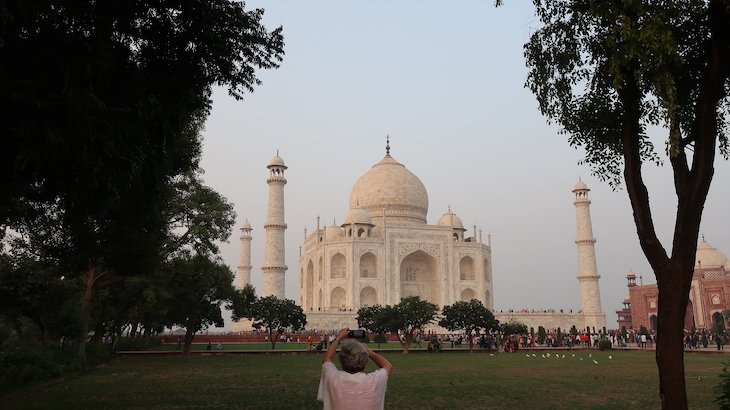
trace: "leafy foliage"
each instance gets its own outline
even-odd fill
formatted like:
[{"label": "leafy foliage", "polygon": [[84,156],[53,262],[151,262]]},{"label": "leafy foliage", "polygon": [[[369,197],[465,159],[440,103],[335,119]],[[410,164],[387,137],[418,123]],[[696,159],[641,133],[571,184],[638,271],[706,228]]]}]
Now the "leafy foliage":
[{"label": "leafy foliage", "polygon": [[451,331],[462,330],[467,335],[471,335],[475,331],[477,335],[482,331],[499,330],[499,321],[495,319],[491,311],[485,307],[478,299],[473,299],[468,302],[464,301],[460,301],[456,302],[452,305],[444,307],[442,313],[443,317],[439,322],[439,326],[443,327]]},{"label": "leafy foliage", "polygon": [[266,296],[256,300],[251,307],[249,316],[253,321],[253,328],[258,329],[265,329],[268,335],[273,350],[279,337],[286,331],[296,331],[304,329],[306,325],[306,317],[301,307],[297,306],[294,301],[287,299],[280,299],[274,296]]},{"label": "leafy foliage", "polygon": [[398,334],[402,334],[403,340],[404,353],[407,353],[410,346],[414,338],[414,333],[433,321],[435,317],[437,309],[436,305],[427,301],[422,300],[417,296],[403,298],[399,304],[393,305],[365,307],[358,310],[357,318],[359,326],[367,330],[378,333],[387,332]]},{"label": "leafy foliage", "polygon": [[[686,309],[701,218],[714,173],[716,151],[728,158],[727,123],[730,111],[730,8],[726,0],[654,1],[533,0],[541,24],[524,47],[529,72],[526,84],[536,96],[542,113],[569,135],[570,145],[585,148],[585,160],[597,177],[617,188],[623,175],[631,205],[640,245],[657,278],[659,297],[657,360],[662,408],[687,408],[682,346],[682,316]],[[677,206],[671,253],[667,252],[657,237],[647,188],[642,175],[642,166],[648,162],[661,162],[646,131],[651,127],[666,131],[666,150],[672,169]]]},{"label": "leafy foliage", "polygon": [[[524,324],[513,319],[501,325],[502,332],[506,334],[527,334],[527,326]],[[538,329],[538,333],[541,337],[545,334],[545,330],[541,325]]]},{"label": "leafy foliage", "polygon": [[169,308],[168,316],[171,324],[186,328],[185,347],[185,353],[189,353],[192,340],[194,334],[213,325],[221,328],[224,324],[221,309],[221,305],[233,297],[234,290],[232,285],[233,274],[227,266],[222,261],[211,259],[202,255],[174,258],[164,272],[168,275],[169,285],[166,304]]},{"label": "leafy foliage", "polygon": [[[261,24],[263,10],[245,11],[244,3],[222,0],[204,1],[112,2],[43,0],[28,2],[10,0],[0,6],[0,67],[3,97],[0,112],[4,145],[0,153],[0,237],[16,256],[21,248],[29,251],[24,260],[44,266],[50,284],[64,276],[77,290],[63,295],[66,300],[75,298],[80,320],[77,336],[80,356],[83,360],[85,341],[89,328],[120,330],[127,319],[157,327],[161,318],[143,317],[165,297],[160,289],[146,289],[130,304],[105,289],[120,286],[126,279],[156,275],[165,259],[188,259],[192,253],[214,258],[218,251],[216,242],[227,238],[234,217],[230,205],[218,194],[201,184],[197,173],[201,147],[200,130],[210,110],[212,86],[224,86],[236,100],[260,83],[255,70],[277,68],[283,57],[282,28],[269,31]],[[17,293],[30,282],[11,290]]]}]

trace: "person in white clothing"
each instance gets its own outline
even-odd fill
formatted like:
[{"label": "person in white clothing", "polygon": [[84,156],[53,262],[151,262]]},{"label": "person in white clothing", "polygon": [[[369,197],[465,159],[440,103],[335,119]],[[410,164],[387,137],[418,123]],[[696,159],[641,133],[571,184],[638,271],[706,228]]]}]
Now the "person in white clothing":
[{"label": "person in white clothing", "polygon": [[[390,362],[382,356],[374,352],[365,345],[353,339],[348,338],[349,329],[345,328],[341,330],[330,345],[323,358],[322,372],[317,399],[323,402],[325,410],[332,409],[336,410],[341,409],[355,410],[360,409],[383,409],[388,377],[393,369]],[[366,374],[364,370],[368,360],[372,360],[380,369]],[[339,345],[341,349],[339,359],[342,370],[338,370],[332,360]]]}]

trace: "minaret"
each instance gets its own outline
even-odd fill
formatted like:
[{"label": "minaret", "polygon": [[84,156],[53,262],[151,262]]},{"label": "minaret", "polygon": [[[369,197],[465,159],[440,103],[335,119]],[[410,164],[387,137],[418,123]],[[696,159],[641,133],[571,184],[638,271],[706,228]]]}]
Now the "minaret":
[{"label": "minaret", "polygon": [[240,251],[239,260],[237,268],[237,289],[242,289],[247,285],[251,283],[251,243],[252,239],[251,234],[252,229],[247,219],[240,229],[242,233],[240,237]]},{"label": "minaret", "polygon": [[263,296],[275,296],[283,299],[285,295],[285,273],[287,269],[285,262],[285,232],[286,228],[284,208],[284,186],[287,182],[284,176],[284,172],[287,168],[278,153],[267,167],[271,173],[267,181],[269,188],[267,215],[267,220],[264,226],[266,233],[263,272]]},{"label": "minaret", "polygon": [[590,212],[591,201],[588,197],[589,190],[586,184],[579,179],[573,190],[575,197],[577,236],[576,241],[578,257],[578,272],[577,277],[580,287],[582,312],[585,318],[585,325],[594,328],[597,332],[606,325],[604,312],[602,312],[599,287],[600,276],[597,272],[595,252],[595,240],[593,236]]}]

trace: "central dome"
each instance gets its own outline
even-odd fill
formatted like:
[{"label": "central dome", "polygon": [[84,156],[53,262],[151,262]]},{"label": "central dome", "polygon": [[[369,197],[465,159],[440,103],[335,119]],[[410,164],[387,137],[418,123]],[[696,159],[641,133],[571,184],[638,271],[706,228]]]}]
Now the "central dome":
[{"label": "central dome", "polygon": [[360,208],[365,210],[373,217],[382,216],[384,209],[388,221],[395,221],[411,223],[425,223],[428,209],[428,195],[425,187],[418,177],[408,170],[400,163],[387,154],[383,159],[362,176],[358,180],[353,187],[350,196],[350,209]]}]

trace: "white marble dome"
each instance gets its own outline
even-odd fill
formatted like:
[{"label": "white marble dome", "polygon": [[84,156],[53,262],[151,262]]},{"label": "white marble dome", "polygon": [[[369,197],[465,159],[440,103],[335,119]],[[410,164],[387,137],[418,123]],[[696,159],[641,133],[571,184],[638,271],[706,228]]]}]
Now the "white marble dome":
[{"label": "white marble dome", "polygon": [[327,227],[325,233],[325,237],[328,239],[344,237],[344,233],[343,229],[338,226],[334,224]]},{"label": "white marble dome", "polygon": [[344,218],[344,225],[357,224],[361,224],[372,225],[372,220],[369,213],[363,209],[359,208],[352,208]]},{"label": "white marble dome", "polygon": [[426,189],[421,180],[400,163],[387,154],[383,159],[357,180],[350,194],[350,209],[360,208],[366,210],[371,217],[382,216],[384,208],[388,220],[425,224],[428,208],[428,195]]},{"label": "white marble dome", "polygon": [[725,267],[726,269],[730,269],[730,264],[727,257],[722,253],[705,241],[704,240],[697,246],[696,257],[696,267],[706,268],[717,267]]},{"label": "white marble dome", "polygon": [[274,157],[272,159],[267,167],[268,168],[276,166],[279,167],[287,168],[282,158],[278,154]]},{"label": "white marble dome", "polygon": [[465,229],[461,220],[457,215],[449,210],[444,214],[440,218],[437,223],[437,225],[442,226],[450,227],[455,229],[464,230]]},{"label": "white marble dome", "polygon": [[584,190],[589,190],[586,184],[580,179],[579,180],[575,185],[573,189],[573,191]]}]

